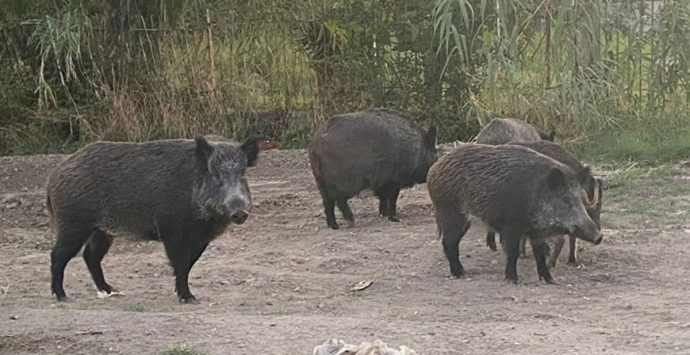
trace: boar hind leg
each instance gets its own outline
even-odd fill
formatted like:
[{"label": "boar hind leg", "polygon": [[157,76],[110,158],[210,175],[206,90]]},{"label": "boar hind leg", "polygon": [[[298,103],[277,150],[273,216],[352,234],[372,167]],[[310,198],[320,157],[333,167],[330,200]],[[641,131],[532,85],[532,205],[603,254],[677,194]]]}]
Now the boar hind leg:
[{"label": "boar hind leg", "polygon": [[540,237],[530,237],[530,242],[534,255],[537,267],[539,279],[551,284],[555,283],[551,275],[548,267],[546,263],[546,256],[549,252],[549,248],[547,243]]},{"label": "boar hind leg", "polygon": [[322,198],[326,220],[328,227],[332,229],[339,229],[339,226],[336,220],[335,213],[335,205],[336,201],[335,197],[336,193],[335,188],[331,186],[322,180],[317,178],[317,185]]},{"label": "boar hind leg", "polygon": [[448,213],[451,211],[437,211],[437,226],[442,238],[442,243],[445,255],[449,263],[450,271],[453,278],[458,278],[464,275],[464,269],[459,259],[459,243],[469,228],[470,224],[465,214]]},{"label": "boar hind leg", "polygon": [[347,221],[349,226],[352,227],[354,226],[354,217],[349,205],[346,197],[342,196],[341,196],[336,199],[337,206],[339,210],[340,210],[342,214],[344,219]]},{"label": "boar hind leg", "polygon": [[400,188],[396,186],[390,190],[390,192],[388,195],[387,205],[388,219],[391,221],[396,222],[400,220],[397,216],[397,200],[400,192]]},{"label": "boar hind leg", "polygon": [[488,247],[493,251],[497,251],[497,249],[495,237],[495,233],[493,230],[489,230],[487,233],[486,238],[486,242]]},{"label": "boar hind leg", "polygon": [[113,240],[112,236],[108,235],[102,231],[96,230],[92,236],[85,245],[83,253],[83,258],[92,276],[94,282],[99,292],[108,295],[109,295],[119,292],[105,281],[101,264],[102,260],[108,251],[111,245]]},{"label": "boar hind leg", "polygon": [[330,198],[326,196],[323,196],[323,202],[327,225],[332,229],[339,229],[339,226],[336,220],[335,213],[335,200]]},{"label": "boar hind leg", "polygon": [[400,191],[400,187],[396,185],[389,185],[391,184],[376,189],[375,194],[379,199],[379,214],[382,216],[386,216],[389,220],[394,222],[398,222],[399,220],[397,216],[397,201]]},{"label": "boar hind leg", "polygon": [[68,223],[62,223],[58,229],[56,243],[51,252],[51,288],[52,292],[56,297],[58,301],[66,301],[66,295],[63,287],[64,273],[67,264],[79,251],[86,242],[93,234],[93,226],[72,226]]}]

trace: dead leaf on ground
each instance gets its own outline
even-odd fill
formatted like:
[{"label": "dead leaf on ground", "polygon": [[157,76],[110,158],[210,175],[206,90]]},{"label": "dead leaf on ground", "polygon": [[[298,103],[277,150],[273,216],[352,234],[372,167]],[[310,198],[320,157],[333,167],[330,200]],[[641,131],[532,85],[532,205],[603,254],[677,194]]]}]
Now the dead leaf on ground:
[{"label": "dead leaf on ground", "polygon": [[361,281],[355,285],[350,288],[350,291],[361,291],[369,287],[373,282],[373,281],[368,280],[366,281]]}]

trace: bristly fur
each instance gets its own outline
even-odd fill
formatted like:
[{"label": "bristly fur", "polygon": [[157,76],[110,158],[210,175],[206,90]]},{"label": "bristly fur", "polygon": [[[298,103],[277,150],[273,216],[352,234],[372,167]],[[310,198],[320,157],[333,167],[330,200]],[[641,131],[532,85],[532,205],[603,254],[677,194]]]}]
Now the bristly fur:
[{"label": "bristly fur", "polygon": [[493,118],[480,132],[476,138],[476,143],[494,145],[505,144],[512,141],[527,142],[536,142],[542,140],[546,140],[553,141],[555,136],[555,132],[548,134],[538,131],[535,127],[528,123],[523,121],[511,118]]},{"label": "bristly fur", "polygon": [[251,198],[245,176],[246,168],[256,162],[258,151],[257,139],[251,138],[240,146],[223,140],[210,143],[202,135],[193,140],[176,139],[137,143],[98,142],[90,144],[75,153],[51,172],[47,186],[47,202],[56,229],[57,239],[51,255],[52,290],[59,300],[64,300],[63,276],[66,263],[84,246],[84,259],[100,292],[111,295],[113,288],[105,282],[100,264],[112,242],[113,236],[126,235],[136,238],[162,241],[175,272],[178,296],[185,302],[196,301],[189,290],[187,277],[191,268],[211,240],[222,233],[230,222],[243,223],[251,208]]},{"label": "bristly fur", "polygon": [[437,226],[453,276],[461,276],[464,272],[459,259],[458,244],[468,229],[470,215],[478,217],[492,229],[504,236],[508,258],[505,277],[517,282],[516,263],[520,236],[527,234],[532,242],[540,276],[548,281],[552,280],[545,261],[547,251],[542,238],[566,233],[576,235],[596,243],[600,241],[598,230],[585,211],[578,174],[568,167],[547,156],[525,147],[514,145],[494,145],[464,144],[440,159],[429,171],[427,186],[434,208]]},{"label": "bristly fur", "polygon": [[[578,175],[578,179],[587,196],[587,200],[585,207],[588,214],[600,229],[600,217],[603,199],[603,194],[602,183],[600,179],[596,179],[592,174],[590,168],[584,165],[559,145],[548,141],[539,141],[537,142],[511,142],[507,144],[524,146],[550,157],[555,160],[568,166]],[[557,240],[549,258],[549,267],[555,267],[565,241],[565,235]],[[569,247],[568,263],[577,263],[577,242],[575,237],[569,236]],[[495,237],[491,232],[487,236],[487,243],[492,249],[496,250],[495,241]]]},{"label": "bristly fur", "polygon": [[311,168],[323,200],[328,224],[331,228],[338,228],[333,212],[333,206],[337,205],[348,222],[353,223],[354,219],[346,201],[364,189],[371,188],[380,199],[380,213],[388,216],[390,220],[395,220],[395,203],[400,189],[410,187],[417,183],[425,182],[428,169],[436,160],[436,129],[425,131],[410,119],[398,112],[390,109],[377,108],[363,111],[338,115],[332,117],[315,131],[309,153]]}]

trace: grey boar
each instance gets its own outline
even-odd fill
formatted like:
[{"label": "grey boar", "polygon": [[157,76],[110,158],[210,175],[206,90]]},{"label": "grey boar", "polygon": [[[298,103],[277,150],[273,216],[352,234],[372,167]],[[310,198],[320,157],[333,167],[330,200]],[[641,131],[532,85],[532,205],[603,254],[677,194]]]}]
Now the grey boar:
[{"label": "grey boar", "polygon": [[95,142],[80,149],[50,173],[47,185],[47,203],[58,237],[51,253],[52,292],[60,302],[67,299],[63,286],[64,271],[67,264],[84,245],[83,258],[100,294],[110,295],[117,292],[104,278],[101,262],[111,245],[114,236],[125,235],[143,239],[161,241],[174,271],[176,292],[181,302],[198,303],[188,288],[188,274],[211,240],[222,233],[230,223],[242,224],[248,218],[251,207],[251,197],[245,174],[246,168],[256,164],[259,151],[258,138],[253,137],[238,146],[214,137],[208,140],[201,135],[194,140],[166,140],[138,143]]},{"label": "grey boar", "polygon": [[498,145],[464,144],[440,159],[429,171],[427,185],[434,209],[437,226],[452,275],[459,278],[465,272],[459,260],[459,242],[466,233],[470,225],[468,216],[473,215],[501,234],[507,257],[505,272],[506,279],[517,283],[518,277],[516,266],[519,253],[519,243],[522,235],[528,235],[533,249],[539,277],[549,283],[554,283],[545,259],[549,248],[543,239],[556,235],[567,234],[597,244],[602,240],[596,225],[584,209],[581,183],[586,177],[577,174],[568,167],[546,156],[524,147],[509,145]]},{"label": "grey boar", "polygon": [[[555,137],[555,132],[553,131],[549,134],[537,130],[533,125],[521,120],[510,118],[493,118],[480,132],[476,138],[476,143],[493,145],[506,144],[509,142],[537,142],[543,140],[550,141],[554,141]],[[495,238],[495,232],[489,231],[487,237],[487,241],[496,239]],[[520,246],[521,254],[525,256],[525,244],[521,242]],[[496,250],[495,242],[492,244],[488,242],[486,243],[492,250]]]},{"label": "grey boar", "polygon": [[[586,210],[588,214],[596,224],[597,228],[600,228],[600,218],[603,195],[602,181],[592,176],[590,168],[584,165],[559,145],[548,141],[539,141],[537,142],[509,142],[510,145],[517,145],[529,148],[537,152],[545,155],[567,166],[583,177],[582,186],[586,198],[584,202]],[[565,241],[565,237],[557,237],[554,250],[549,259],[548,265],[551,267],[555,266]],[[570,248],[569,252],[568,263],[577,263],[576,250],[576,242],[577,238],[570,236],[569,243]],[[495,234],[492,230],[487,233],[487,244],[492,250],[496,251]]]},{"label": "grey boar", "polygon": [[336,204],[350,226],[354,225],[354,217],[347,201],[366,188],[372,189],[379,200],[379,213],[392,221],[398,221],[396,204],[400,190],[426,181],[426,176],[429,168],[437,160],[436,130],[433,128],[426,131],[413,122],[396,111],[380,108],[333,116],[315,132],[309,152],[311,168],[323,201],[327,225],[334,230],[339,228],[334,212]]},{"label": "grey boar", "polygon": [[509,142],[534,142],[542,140],[550,141],[554,141],[555,137],[555,131],[547,134],[538,130],[530,124],[520,120],[509,118],[494,118],[481,130],[476,139],[476,143],[494,145],[505,144]]}]

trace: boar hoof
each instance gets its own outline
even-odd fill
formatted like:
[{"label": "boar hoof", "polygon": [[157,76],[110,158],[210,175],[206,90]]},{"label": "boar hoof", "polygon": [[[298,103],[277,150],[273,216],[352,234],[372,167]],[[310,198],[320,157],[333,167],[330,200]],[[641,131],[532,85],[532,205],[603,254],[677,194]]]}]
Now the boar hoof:
[{"label": "boar hoof", "polygon": [[354,228],[355,226],[355,222],[353,221],[346,221],[347,228]]},{"label": "boar hoof", "polygon": [[401,220],[398,217],[394,216],[391,217],[390,215],[388,218],[389,221],[394,222],[398,222]]},{"label": "boar hoof", "polygon": [[541,277],[540,275],[539,279],[540,281],[543,280],[546,284],[553,285],[558,285],[558,281],[557,283],[552,277],[545,278],[547,277]]},{"label": "boar hoof", "polygon": [[509,278],[508,277],[504,280],[508,283],[511,284],[518,285],[518,281],[516,277],[515,279]]},{"label": "boar hoof", "polygon": [[67,297],[63,295],[62,296],[58,295],[59,296],[56,296],[57,301],[60,302],[65,302],[67,301]]},{"label": "boar hoof", "polygon": [[464,276],[464,269],[460,268],[459,270],[451,270],[450,280],[451,279],[458,279]]},{"label": "boar hoof", "polygon": [[328,227],[334,230],[338,230],[339,229],[339,225],[336,223],[332,223],[328,224]]},{"label": "boar hoof", "polygon": [[200,303],[195,297],[191,296],[192,297],[184,298],[180,297],[180,303],[191,304],[200,304]]}]

